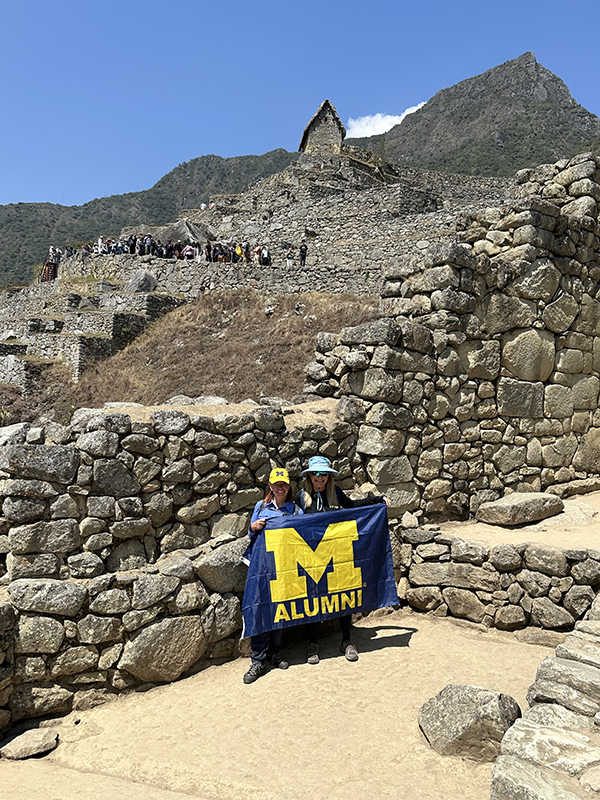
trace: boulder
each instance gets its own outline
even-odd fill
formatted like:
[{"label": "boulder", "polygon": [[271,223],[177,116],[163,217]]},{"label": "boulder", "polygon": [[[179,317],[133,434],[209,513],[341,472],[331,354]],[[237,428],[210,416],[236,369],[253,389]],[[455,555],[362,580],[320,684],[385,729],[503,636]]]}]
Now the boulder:
[{"label": "boulder", "polygon": [[6,744],[0,749],[0,757],[14,760],[22,760],[33,756],[42,755],[56,748],[58,744],[59,735],[56,730],[49,728],[31,729],[16,737]]},{"label": "boulder", "polygon": [[128,671],[142,681],[162,681],[166,682],[175,680],[195,663],[205,652],[207,643],[202,622],[198,616],[185,616],[174,618],[167,618],[146,627],[137,634],[132,634],[131,640],[126,644],[118,664],[118,669]]},{"label": "boulder", "polygon": [[150,273],[142,268],[140,268],[133,273],[124,288],[124,292],[135,293],[144,292],[142,293],[153,292],[158,284],[158,283],[155,277]]},{"label": "boulder", "polygon": [[505,733],[522,714],[516,701],[508,695],[477,686],[449,684],[422,706],[419,712],[419,726],[431,746],[441,755],[456,755],[478,761],[494,761],[500,753],[500,743]]},{"label": "boulder", "polygon": [[490,524],[510,526],[533,522],[555,515],[563,511],[564,505],[561,499],[551,494],[531,492],[521,493],[516,492],[505,496],[498,500],[481,504],[475,513],[478,521],[485,522]]}]

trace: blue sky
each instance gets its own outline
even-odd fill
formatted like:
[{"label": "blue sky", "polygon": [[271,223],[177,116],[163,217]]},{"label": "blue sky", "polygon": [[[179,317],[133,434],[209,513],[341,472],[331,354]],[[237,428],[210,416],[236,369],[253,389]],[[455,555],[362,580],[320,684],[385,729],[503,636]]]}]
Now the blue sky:
[{"label": "blue sky", "polygon": [[3,34],[1,50],[0,203],[33,202],[79,204],[101,196],[145,189],[180,163],[208,153],[229,156],[264,152],[279,147],[296,151],[305,124],[323,99],[330,98],[343,121],[379,114],[397,116],[432,97],[437,91],[532,50],[538,61],[565,81],[576,101],[600,116],[600,72],[592,34],[598,14],[597,0],[581,0],[571,8],[562,0],[423,0],[411,3],[406,0],[301,0],[210,0],[4,0],[0,12]]}]

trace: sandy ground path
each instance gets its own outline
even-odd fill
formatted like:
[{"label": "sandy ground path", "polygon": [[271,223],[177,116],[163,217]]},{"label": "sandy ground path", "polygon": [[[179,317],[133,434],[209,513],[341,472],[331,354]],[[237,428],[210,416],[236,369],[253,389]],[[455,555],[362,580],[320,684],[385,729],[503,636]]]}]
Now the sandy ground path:
[{"label": "sandy ground path", "polygon": [[488,800],[491,765],[438,756],[426,743],[417,726],[418,708],[448,683],[471,683],[507,692],[526,708],[525,695],[541,660],[551,652],[548,648],[520,643],[509,633],[484,629],[475,625],[400,611],[359,622],[354,634],[362,657],[353,665],[338,654],[339,636],[334,633],[321,641],[322,662],[317,666],[304,664],[305,646],[298,644],[287,650],[292,662],[288,671],[273,670],[249,687],[242,684],[242,675],[250,662],[242,659],[215,667],[174,684],[124,698],[90,711],[74,713],[58,723],[62,744],[46,758],[24,762],[0,762],[0,800],[94,800],[120,798],[131,800],[276,800],[345,800],[352,798],[419,800]]}]

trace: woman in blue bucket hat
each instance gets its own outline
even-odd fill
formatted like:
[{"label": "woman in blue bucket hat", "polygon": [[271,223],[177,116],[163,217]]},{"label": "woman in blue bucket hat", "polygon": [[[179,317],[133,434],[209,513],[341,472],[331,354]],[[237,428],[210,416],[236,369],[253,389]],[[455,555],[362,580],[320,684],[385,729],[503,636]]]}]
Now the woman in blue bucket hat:
[{"label": "woman in blue bucket hat", "polygon": [[[304,486],[296,496],[295,502],[305,514],[322,512],[345,508],[360,507],[384,502],[389,506],[389,501],[383,496],[374,497],[361,500],[351,500],[335,483],[335,478],[340,474],[332,466],[330,460],[324,456],[318,455],[309,458],[307,468],[300,475],[305,478]],[[350,638],[351,614],[339,617],[342,640],[340,650],[345,656],[347,660],[352,662],[357,661],[359,657],[356,647]],[[319,622],[307,623],[309,641],[306,661],[310,664],[319,664],[319,655],[317,635]]]}]

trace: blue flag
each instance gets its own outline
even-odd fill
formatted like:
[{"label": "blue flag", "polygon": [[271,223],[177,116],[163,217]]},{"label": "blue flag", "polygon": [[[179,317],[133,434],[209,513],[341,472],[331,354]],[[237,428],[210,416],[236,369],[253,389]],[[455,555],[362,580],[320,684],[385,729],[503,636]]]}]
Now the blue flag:
[{"label": "blue flag", "polygon": [[372,610],[380,607],[398,604],[387,520],[387,508],[383,503],[370,506],[295,516],[286,516],[270,519],[261,534],[257,535],[253,545],[243,602],[244,636],[252,636],[270,630]]}]

